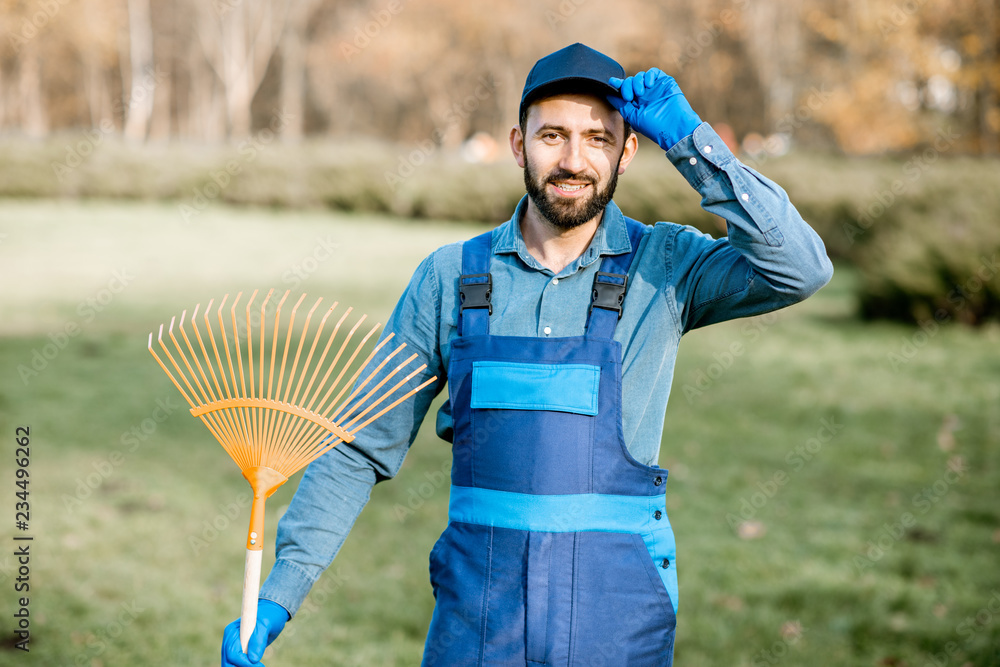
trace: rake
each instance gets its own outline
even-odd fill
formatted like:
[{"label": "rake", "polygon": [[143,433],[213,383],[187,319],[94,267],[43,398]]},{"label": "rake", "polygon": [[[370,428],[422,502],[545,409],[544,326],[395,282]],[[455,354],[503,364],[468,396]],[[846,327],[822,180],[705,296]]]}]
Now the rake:
[{"label": "rake", "polygon": [[[149,335],[148,350],[191,406],[190,413],[200,419],[240,468],[254,493],[247,539],[240,632],[244,654],[256,622],[264,530],[265,502],[288,478],[341,442],[349,443],[364,428],[437,379],[433,377],[408,390],[406,385],[426,367],[426,363],[409,370],[418,354],[411,354],[390,370],[383,370],[407,347],[404,342],[385,354],[372,370],[366,367],[394,336],[391,332],[373,346],[366,345],[381,325],[373,325],[356,344],[352,342],[367,317],[362,314],[352,326],[343,326],[353,309],[347,308],[327,335],[321,352],[316,355],[329,319],[339,304],[335,302],[327,308],[314,332],[310,334],[310,324],[323,299],[314,302],[293,345],[296,315],[306,296],[299,296],[285,323],[280,314],[290,292],[286,291],[276,305],[271,331],[267,331],[267,307],[275,292],[270,290],[256,312],[253,305],[259,291],[255,290],[245,305],[245,319],[238,323],[236,310],[243,294],[239,292],[229,308],[229,331],[223,313],[229,294],[225,295],[216,311],[218,336],[210,320],[214,299],[206,307],[202,316],[208,345],[197,322],[199,303],[190,319],[195,345],[185,329],[186,310],[181,314],[178,329],[183,345],[174,334],[175,316],[166,331],[174,352],[165,343],[161,324],[157,340],[170,366],[153,349],[153,333]],[[370,352],[358,363],[364,349],[371,347]],[[285,338],[279,354],[279,338]]]}]

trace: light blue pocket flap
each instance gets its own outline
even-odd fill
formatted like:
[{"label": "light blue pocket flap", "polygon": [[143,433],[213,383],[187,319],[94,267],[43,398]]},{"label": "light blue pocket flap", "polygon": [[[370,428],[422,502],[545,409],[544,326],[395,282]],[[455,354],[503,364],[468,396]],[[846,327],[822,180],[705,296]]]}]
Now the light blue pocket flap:
[{"label": "light blue pocket flap", "polygon": [[574,413],[594,416],[598,411],[598,398],[600,379],[600,366],[581,364],[543,364],[493,361],[473,361],[471,407],[530,410],[545,410]]}]

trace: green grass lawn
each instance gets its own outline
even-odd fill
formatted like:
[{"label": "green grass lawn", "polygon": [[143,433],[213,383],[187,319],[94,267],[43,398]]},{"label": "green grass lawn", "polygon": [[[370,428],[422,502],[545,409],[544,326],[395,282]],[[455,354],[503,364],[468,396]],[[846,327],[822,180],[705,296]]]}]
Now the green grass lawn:
[{"label": "green grass lawn", "polygon": [[[922,330],[855,320],[851,270],[840,266],[833,282],[811,301],[772,315],[718,325],[688,336],[681,347],[660,462],[671,471],[666,500],[679,544],[680,609],[675,662],[681,667],[757,665],[986,666],[1000,664],[1000,328]],[[14,433],[19,424],[31,427],[31,652],[25,655],[4,646],[0,663],[43,665],[216,665],[222,628],[239,613],[249,490],[238,469],[205,429],[186,413],[178,393],[146,351],[146,334],[181,310],[240,289],[282,287],[335,299],[384,319],[419,260],[440,244],[473,236],[484,227],[315,212],[211,207],[186,224],[174,204],[4,201],[0,214],[0,430],[8,443],[2,471],[5,519],[0,526],[0,631],[9,638],[15,622]],[[433,602],[427,575],[427,554],[446,522],[448,446],[436,439],[429,420],[396,480],[378,486],[341,554],[266,658],[268,665],[418,665]],[[297,476],[270,500],[266,541],[294,491]]]}]

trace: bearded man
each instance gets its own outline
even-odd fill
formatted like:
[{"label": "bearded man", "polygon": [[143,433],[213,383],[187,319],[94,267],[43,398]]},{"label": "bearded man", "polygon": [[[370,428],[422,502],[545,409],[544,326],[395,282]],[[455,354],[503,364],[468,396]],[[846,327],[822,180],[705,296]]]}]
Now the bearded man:
[{"label": "bearded man", "polygon": [[[276,562],[261,591],[257,625],[246,656],[240,652],[237,620],[225,629],[222,664],[255,665],[336,554],[376,483],[396,475],[434,396],[448,384],[448,400],[437,414],[437,432],[454,449],[448,526],[430,553],[430,578],[436,601],[423,656],[424,665],[672,665],[678,601],[677,552],[665,505],[667,470],[656,466],[678,343],[684,333],[712,323],[764,313],[801,301],[827,283],[833,272],[821,240],[803,220],[780,187],[738,161],[711,127],[699,119],[672,78],[655,68],[627,77],[618,62],[579,43],[539,59],[528,75],[510,145],[527,190],[509,221],[474,239],[440,248],[421,263],[385,327],[420,352],[429,367],[414,383],[437,374],[436,391],[423,393],[310,465],[278,529]],[[638,145],[636,130],[654,141],[702,198],[703,208],[726,219],[729,237],[716,240],[693,229],[663,221],[650,226],[627,218],[612,200],[617,180],[633,161]]]}]

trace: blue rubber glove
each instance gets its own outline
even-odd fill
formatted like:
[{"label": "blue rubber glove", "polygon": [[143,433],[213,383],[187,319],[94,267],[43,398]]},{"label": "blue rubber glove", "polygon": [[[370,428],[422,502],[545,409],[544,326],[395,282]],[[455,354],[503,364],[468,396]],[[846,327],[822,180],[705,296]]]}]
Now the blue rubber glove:
[{"label": "blue rubber glove", "polygon": [[637,131],[656,142],[666,152],[679,141],[690,134],[702,121],[690,106],[675,80],[656,67],[624,79],[613,77],[609,78],[609,85],[619,89],[620,96],[610,95],[606,98]]},{"label": "blue rubber glove", "polygon": [[275,639],[283,629],[290,616],[285,608],[269,600],[261,599],[258,603],[256,627],[248,643],[247,654],[243,653],[240,641],[240,619],[237,619],[225,627],[222,645],[221,660],[222,667],[263,667],[261,660],[266,649]]}]

